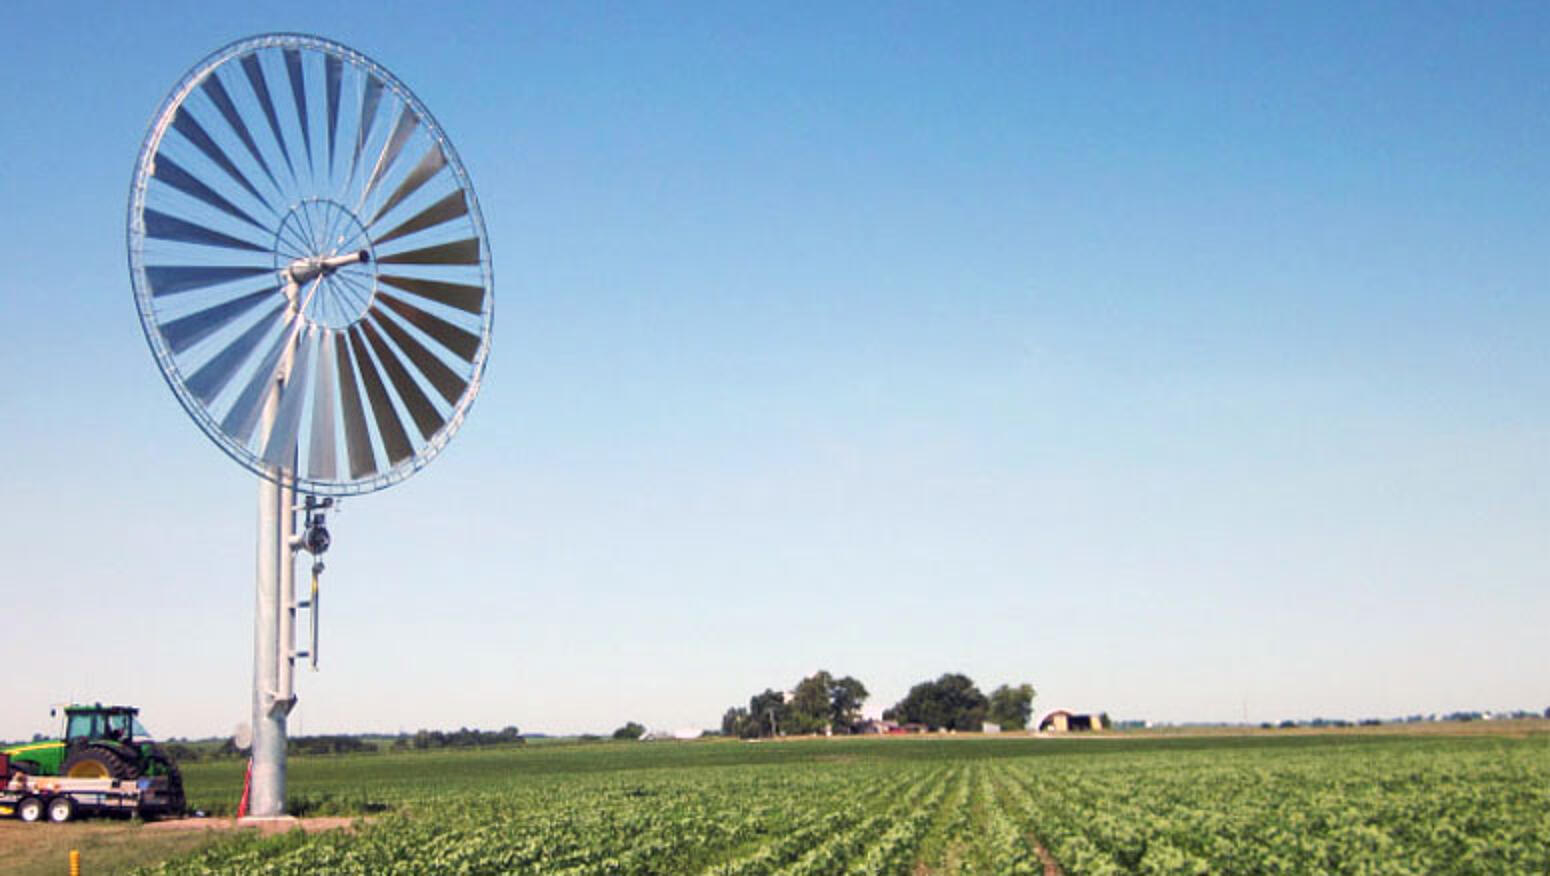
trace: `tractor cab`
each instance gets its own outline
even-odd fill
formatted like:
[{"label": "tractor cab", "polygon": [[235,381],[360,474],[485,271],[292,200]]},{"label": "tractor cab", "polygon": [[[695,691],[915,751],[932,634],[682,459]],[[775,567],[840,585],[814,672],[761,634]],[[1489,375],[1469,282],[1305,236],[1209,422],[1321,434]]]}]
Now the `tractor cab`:
[{"label": "tractor cab", "polygon": [[97,706],[75,705],[66,707],[63,737],[68,744],[73,742],[104,740],[128,743],[135,740],[149,740],[149,734],[137,718],[138,708],[119,706]]}]

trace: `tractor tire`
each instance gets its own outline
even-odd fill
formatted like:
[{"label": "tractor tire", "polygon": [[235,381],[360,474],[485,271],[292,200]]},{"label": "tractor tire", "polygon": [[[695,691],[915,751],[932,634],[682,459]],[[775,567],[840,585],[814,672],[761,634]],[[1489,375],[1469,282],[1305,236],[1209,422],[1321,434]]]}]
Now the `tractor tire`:
[{"label": "tractor tire", "polygon": [[186,801],[179,769],[169,756],[158,747],[147,759],[146,775],[164,775],[167,779],[167,790],[170,812],[181,815],[186,809]]},{"label": "tractor tire", "polygon": [[10,767],[13,772],[29,775],[38,775],[41,770],[40,765],[33,761],[27,760],[15,760],[10,762]]},{"label": "tractor tire", "polygon": [[29,796],[22,799],[16,806],[16,815],[22,822],[34,823],[40,821],[44,816],[44,805],[42,800],[35,796]]},{"label": "tractor tire", "polygon": [[70,754],[61,765],[60,775],[72,778],[96,778],[133,779],[138,777],[139,771],[136,767],[110,748],[99,745],[89,745]]}]

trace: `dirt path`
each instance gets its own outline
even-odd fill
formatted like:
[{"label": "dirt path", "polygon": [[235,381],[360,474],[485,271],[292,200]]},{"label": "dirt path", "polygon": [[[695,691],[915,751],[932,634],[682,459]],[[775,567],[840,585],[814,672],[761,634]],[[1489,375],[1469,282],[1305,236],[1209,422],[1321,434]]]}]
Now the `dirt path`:
[{"label": "dirt path", "polygon": [[147,822],[94,819],[64,824],[32,823],[0,818],[0,871],[10,876],[56,876],[67,871],[70,850],[81,852],[82,872],[97,876],[111,876],[199,849],[236,830],[257,830],[267,833],[282,833],[296,828],[309,832],[352,828],[360,819],[349,817],[319,817],[240,825],[231,818],[192,818]]}]

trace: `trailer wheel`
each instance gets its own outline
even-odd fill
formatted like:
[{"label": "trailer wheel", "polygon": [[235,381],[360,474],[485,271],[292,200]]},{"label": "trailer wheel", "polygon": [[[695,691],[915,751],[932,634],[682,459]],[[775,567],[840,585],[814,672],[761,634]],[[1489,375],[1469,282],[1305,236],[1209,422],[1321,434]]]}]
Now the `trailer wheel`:
[{"label": "trailer wheel", "polygon": [[28,796],[20,801],[17,805],[16,810],[17,817],[22,821],[31,823],[40,821],[44,814],[44,806],[42,800],[35,796]]},{"label": "trailer wheel", "polygon": [[66,796],[56,796],[47,803],[46,812],[48,820],[55,823],[62,823],[70,821],[74,816],[76,807],[72,799]]}]

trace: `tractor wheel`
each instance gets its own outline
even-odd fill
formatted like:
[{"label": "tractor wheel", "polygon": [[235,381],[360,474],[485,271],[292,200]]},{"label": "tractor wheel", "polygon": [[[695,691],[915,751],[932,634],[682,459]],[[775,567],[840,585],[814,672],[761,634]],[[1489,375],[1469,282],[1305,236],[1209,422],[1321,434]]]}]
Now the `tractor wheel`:
[{"label": "tractor wheel", "polygon": [[47,804],[46,813],[48,820],[55,823],[62,823],[70,821],[75,813],[75,805],[72,799],[66,796],[56,796]]},{"label": "tractor wheel", "polygon": [[37,763],[27,760],[11,761],[10,766],[13,772],[29,775],[37,775],[40,771],[40,767]]},{"label": "tractor wheel", "polygon": [[17,805],[16,810],[17,817],[22,821],[31,823],[40,821],[44,813],[44,806],[42,800],[35,796],[28,796],[20,801]]},{"label": "tractor wheel", "polygon": [[175,763],[159,748],[148,757],[146,775],[166,775],[167,785],[169,808],[173,813],[182,814],[186,807],[186,802],[180,772]]},{"label": "tractor wheel", "polygon": [[138,777],[138,770],[113,750],[103,746],[93,745],[74,752],[67,757],[61,766],[60,775],[72,778],[99,778],[130,779]]}]

